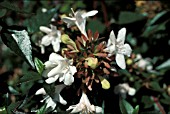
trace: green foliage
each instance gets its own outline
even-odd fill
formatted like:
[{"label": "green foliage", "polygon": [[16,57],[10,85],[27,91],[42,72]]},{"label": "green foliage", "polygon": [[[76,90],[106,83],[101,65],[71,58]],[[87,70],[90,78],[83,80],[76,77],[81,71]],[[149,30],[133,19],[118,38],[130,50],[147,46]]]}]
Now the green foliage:
[{"label": "green foliage", "polygon": [[7,10],[5,9],[0,9],[0,19],[1,17],[2,19],[3,15],[4,17],[7,12]]},{"label": "green foliage", "polygon": [[129,104],[126,100],[122,99],[120,99],[119,103],[120,109],[122,114],[138,114],[139,108],[139,106],[137,106],[134,108],[130,105],[132,104]]},{"label": "green foliage", "polygon": [[44,105],[38,110],[36,114],[46,114],[46,108],[47,104]]},{"label": "green foliage", "polygon": [[97,20],[93,20],[89,21],[89,23],[87,25],[87,29],[88,29],[92,30],[93,34],[96,30],[97,31],[100,33],[103,33],[106,28],[106,27],[101,21]]},{"label": "green foliage", "polygon": [[24,58],[25,58],[26,62],[27,60],[28,62],[34,69],[34,64],[32,60],[32,48],[30,40],[30,38],[27,31],[23,29],[19,30],[9,29],[5,30],[1,30],[3,31],[2,38],[3,41],[9,48],[20,56]]},{"label": "green foliage", "polygon": [[122,12],[121,11],[118,19],[118,23],[121,24],[128,24],[133,23],[137,21],[139,21],[145,19],[145,16],[141,14],[133,12],[123,11]]},{"label": "green foliage", "polygon": [[37,14],[33,16],[30,17],[32,18],[29,18],[24,21],[24,25],[27,26],[28,32],[33,33],[39,31],[39,27],[42,26],[47,26],[50,22],[51,18],[55,15],[53,14],[56,14],[56,10],[57,11],[55,7],[54,9],[52,9],[48,11],[43,13],[44,12],[37,12]]},{"label": "green foliage", "polygon": [[7,113],[10,114],[14,114],[12,112],[20,105],[22,101],[18,101],[14,103],[11,103],[7,108]]},{"label": "green foliage", "polygon": [[168,59],[168,60],[164,62],[155,68],[158,70],[165,69],[169,69],[170,67],[170,59]]},{"label": "green foliage", "polygon": [[27,82],[32,81],[40,80],[42,78],[40,74],[36,73],[37,72],[29,71],[31,72],[24,73],[24,76],[20,78],[19,83]]},{"label": "green foliage", "polygon": [[0,114],[7,114],[6,108],[4,107],[0,107]]},{"label": "green foliage", "polygon": [[6,9],[15,11],[21,13],[29,13],[25,11],[24,11],[20,9],[19,10],[19,6],[18,8],[17,5],[14,0],[9,1],[7,0],[2,1],[4,2],[0,2],[0,6]]},{"label": "green foliage", "polygon": [[45,66],[44,66],[43,62],[36,57],[34,59],[35,66],[39,74],[41,75],[43,71]]}]

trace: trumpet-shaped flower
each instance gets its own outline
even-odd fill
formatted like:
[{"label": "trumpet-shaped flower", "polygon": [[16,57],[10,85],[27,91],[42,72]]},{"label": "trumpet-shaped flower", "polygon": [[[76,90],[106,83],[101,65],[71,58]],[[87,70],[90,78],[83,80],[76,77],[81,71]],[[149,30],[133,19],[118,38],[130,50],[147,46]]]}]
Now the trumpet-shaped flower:
[{"label": "trumpet-shaped flower", "polygon": [[62,18],[65,23],[67,23],[67,27],[69,27],[73,25],[76,25],[81,32],[81,33],[87,37],[87,34],[85,28],[86,22],[86,18],[90,16],[93,16],[97,13],[99,12],[96,10],[90,11],[86,13],[87,12],[77,11],[75,13],[71,7],[73,13],[73,17],[71,14],[72,17],[64,17]]},{"label": "trumpet-shaped flower", "polygon": [[51,107],[52,109],[53,110],[54,110],[57,104],[57,102],[59,102],[64,105],[68,104],[67,103],[60,94],[60,93],[65,86],[66,88],[66,85],[62,84],[59,85],[55,86],[55,90],[53,96],[51,96],[47,95],[46,90],[45,92],[44,88],[41,88],[38,90],[37,91],[35,94],[36,95],[43,94],[41,95],[46,95],[46,97],[42,100],[40,101],[43,102],[44,102],[44,100],[47,105],[46,108],[47,108]]},{"label": "trumpet-shaped flower", "polygon": [[114,90],[115,94],[119,94],[124,98],[126,98],[126,94],[129,93],[127,94],[131,96],[135,95],[136,91],[134,88],[130,87],[127,83],[122,83],[124,84],[120,84],[116,86]]},{"label": "trumpet-shaped flower", "polygon": [[65,85],[70,85],[74,82],[74,78],[73,76],[77,71],[76,67],[71,65],[73,64],[73,61],[71,60],[66,59],[68,58],[63,58],[63,57],[55,53],[51,53],[53,54],[50,54],[49,61],[45,62],[45,71],[43,72],[43,76],[48,78],[47,80],[46,78],[46,83],[50,84],[51,83],[55,82],[58,78],[60,82],[63,81]]},{"label": "trumpet-shaped flower", "polygon": [[70,107],[67,109],[67,111],[73,109],[71,112],[72,113],[84,112],[89,113],[95,112],[96,113],[101,113],[102,112],[102,108],[98,106],[91,105],[89,100],[86,94],[83,92],[79,102],[77,105],[68,106]]},{"label": "trumpet-shaped flower", "polygon": [[62,33],[58,30],[57,29],[55,26],[51,25],[51,29],[47,27],[43,26],[40,26],[40,29],[41,31],[46,33],[48,35],[46,35],[42,38],[41,45],[42,53],[44,53],[44,48],[43,50],[44,46],[49,46],[51,43],[53,47],[53,49],[56,53],[57,52],[60,50],[60,46],[61,38],[60,40],[61,34]]},{"label": "trumpet-shaped flower", "polygon": [[126,29],[125,28],[121,28],[123,29],[119,30],[117,38],[117,40],[113,31],[111,31],[109,40],[108,41],[107,48],[106,48],[103,50],[109,53],[109,56],[113,56],[111,55],[116,54],[116,62],[119,67],[123,69],[127,68],[126,67],[124,55],[127,55],[129,57],[131,54],[132,50],[129,44],[124,44],[125,40]]}]

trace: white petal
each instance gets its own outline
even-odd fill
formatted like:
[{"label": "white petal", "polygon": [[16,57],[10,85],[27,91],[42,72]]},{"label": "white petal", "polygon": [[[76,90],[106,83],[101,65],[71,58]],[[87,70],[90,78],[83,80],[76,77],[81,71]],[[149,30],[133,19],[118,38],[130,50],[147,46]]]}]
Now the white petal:
[{"label": "white petal", "polygon": [[77,71],[76,67],[74,66],[69,66],[70,69],[68,70],[70,70],[72,75],[74,75]]},{"label": "white petal", "polygon": [[136,91],[135,89],[130,87],[128,93],[131,97],[132,96],[135,95]]},{"label": "white petal", "polygon": [[53,83],[58,79],[59,75],[55,75],[57,76],[50,77],[44,81],[47,82],[45,83],[49,84]]},{"label": "white petal", "polygon": [[62,98],[62,96],[60,94],[60,93],[63,89],[63,88],[67,86],[63,84],[59,84],[61,85],[57,85],[55,88],[55,96],[53,96],[53,100],[56,101],[57,101],[65,105],[68,103]]},{"label": "white petal", "polygon": [[47,61],[43,64],[45,65],[45,69],[47,69],[55,67],[57,64],[55,64],[50,61]]},{"label": "white petal", "polygon": [[120,54],[116,54],[116,62],[117,64],[120,68],[125,69],[126,67],[124,55]]},{"label": "white petal", "polygon": [[37,90],[38,91],[34,94],[37,95],[41,94],[45,95],[46,94],[46,90],[45,92],[44,88],[39,88],[41,89]]},{"label": "white petal", "polygon": [[95,112],[98,113],[102,113],[102,108],[98,106],[95,106]]},{"label": "white petal", "polygon": [[128,56],[129,57],[130,57],[132,50],[129,44],[125,44],[123,47],[123,49],[121,51],[123,54]]},{"label": "white petal", "polygon": [[74,109],[70,112],[73,113],[77,113],[83,110],[82,109],[82,108],[79,107],[79,104],[71,106],[66,110],[69,110]]},{"label": "white petal", "polygon": [[72,72],[67,72],[64,76],[64,84],[66,85],[70,85],[74,82],[74,78],[72,74],[70,73]]},{"label": "white petal", "polygon": [[59,93],[59,98],[58,102],[59,102],[64,105],[68,104],[67,103]]},{"label": "white petal", "polygon": [[45,46],[47,46],[51,44],[51,37],[50,39],[49,35],[45,35],[42,39],[41,44]]},{"label": "white petal", "polygon": [[86,21],[86,20],[81,17],[82,18],[78,18],[78,20],[76,17],[76,22],[75,23],[76,25],[79,29],[81,33],[87,37],[87,34],[85,29]]},{"label": "white petal", "polygon": [[44,54],[45,52],[45,47],[42,45],[40,45],[41,49],[41,54]]},{"label": "white petal", "polygon": [[44,70],[42,74],[43,77],[47,78],[48,76],[47,77],[48,73],[54,68],[49,68],[45,70]]},{"label": "white petal", "polygon": [[75,24],[76,19],[75,18],[65,17],[61,19],[66,23],[67,23],[67,26],[68,28],[72,26],[72,25],[76,25]]},{"label": "white petal", "polygon": [[83,91],[82,96],[80,100],[80,103],[85,103],[86,106],[89,107],[91,106],[90,102],[86,94],[85,94]]},{"label": "white petal", "polygon": [[123,29],[119,30],[117,38],[117,42],[122,43],[120,44],[124,44],[125,40],[126,30],[126,28],[121,28]]},{"label": "white petal", "polygon": [[44,26],[40,26],[40,30],[43,32],[47,33],[47,34],[53,31],[49,28]]},{"label": "white petal", "polygon": [[56,104],[52,99],[50,96],[46,101],[47,105],[46,108],[51,107],[53,111],[55,109],[56,105]]},{"label": "white petal", "polygon": [[53,41],[52,42],[53,48],[55,52],[58,52],[60,49],[60,42],[57,40]]},{"label": "white petal", "polygon": [[47,75],[49,77],[51,77],[57,74],[62,72],[62,67],[59,63],[59,65],[51,70]]},{"label": "white petal", "polygon": [[115,45],[116,39],[115,35],[113,30],[112,30],[109,37],[108,44],[107,43],[108,46],[112,44],[113,45]]},{"label": "white petal", "polygon": [[94,10],[90,11],[81,15],[83,16],[81,17],[86,18],[87,17],[96,15],[98,12],[97,10]]},{"label": "white petal", "polygon": [[60,55],[55,53],[51,53],[49,57],[49,61],[54,62],[56,63],[57,61],[62,60],[66,60]]}]

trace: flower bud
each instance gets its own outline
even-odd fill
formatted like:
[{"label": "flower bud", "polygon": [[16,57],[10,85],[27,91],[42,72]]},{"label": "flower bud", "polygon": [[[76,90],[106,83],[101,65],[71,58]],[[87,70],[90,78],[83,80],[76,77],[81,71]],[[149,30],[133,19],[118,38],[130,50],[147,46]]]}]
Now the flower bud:
[{"label": "flower bud", "polygon": [[61,37],[61,41],[65,44],[73,46],[76,51],[77,49],[75,42],[71,39],[70,38],[67,34],[63,34]]},{"label": "flower bud", "polygon": [[98,59],[97,58],[89,57],[85,60],[87,60],[88,67],[89,66],[93,69],[95,69],[97,67],[98,63]]}]

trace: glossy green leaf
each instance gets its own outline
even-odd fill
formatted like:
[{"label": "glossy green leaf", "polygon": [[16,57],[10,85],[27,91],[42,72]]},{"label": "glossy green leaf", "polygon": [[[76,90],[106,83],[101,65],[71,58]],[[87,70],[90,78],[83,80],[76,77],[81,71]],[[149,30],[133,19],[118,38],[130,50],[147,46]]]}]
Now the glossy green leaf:
[{"label": "glossy green leaf", "polygon": [[2,7],[6,9],[14,11],[20,13],[26,14],[30,14],[31,13],[27,12],[27,10],[20,9],[16,3],[16,1],[14,0],[5,0],[2,2],[0,2],[0,7]]},{"label": "glossy green leaf", "polygon": [[87,31],[88,29],[92,30],[93,33],[97,31],[100,33],[103,33],[106,28],[106,27],[101,21],[97,20],[90,20],[87,25]]},{"label": "glossy green leaf", "polygon": [[34,81],[42,79],[42,77],[40,76],[41,75],[35,72],[31,71],[26,73],[25,73],[23,77],[21,79],[20,77],[19,83],[27,82],[32,81]]},{"label": "glossy green leaf", "polygon": [[169,11],[163,11],[159,13],[158,13],[154,18],[150,20],[149,25],[154,25],[152,24],[156,23],[156,21],[157,21]]},{"label": "glossy green leaf", "polygon": [[166,21],[162,23],[156,25],[148,26],[146,28],[141,36],[144,37],[148,38],[152,35],[159,31],[162,31],[166,29],[166,26],[165,26],[168,21]]},{"label": "glossy green leaf", "polygon": [[46,108],[47,104],[45,102],[45,105],[44,105],[38,110],[36,114],[46,114]]},{"label": "glossy green leaf", "polygon": [[3,41],[10,49],[23,58],[34,68],[34,64],[32,60],[32,48],[30,40],[30,38],[27,31],[23,29],[19,30],[15,30],[11,28],[12,29],[2,30],[3,31],[2,38]]},{"label": "glossy green leaf", "polygon": [[35,66],[39,74],[41,75],[44,69],[44,65],[42,61],[35,57],[34,60]]},{"label": "glossy green leaf", "polygon": [[0,9],[0,18],[4,16],[6,16],[4,15],[8,12],[7,11],[6,9]]},{"label": "glossy green leaf", "polygon": [[144,104],[144,108],[151,108],[152,107],[154,103],[150,97],[148,96],[142,96],[142,100],[141,100]]},{"label": "glossy green leaf", "polygon": [[18,101],[14,103],[12,103],[8,106],[7,107],[7,113],[9,114],[13,114],[13,111],[17,108],[18,108],[22,101]]},{"label": "glossy green leaf", "polygon": [[120,109],[122,114],[132,114],[134,109],[133,108],[126,100],[122,99],[120,99],[119,103]]},{"label": "glossy green leaf", "polygon": [[56,11],[55,7],[54,9],[52,9],[44,13],[42,12],[37,12],[37,14],[36,15],[31,17],[31,18],[24,21],[24,25],[27,26],[28,30],[28,32],[33,33],[39,31],[39,27],[42,26],[48,26],[52,18],[56,12]]},{"label": "glossy green leaf", "polygon": [[155,68],[158,70],[165,69],[166,68],[170,68],[170,59],[167,60]]},{"label": "glossy green leaf", "polygon": [[118,19],[118,23],[121,24],[128,24],[138,21],[145,19],[145,16],[139,13],[132,12],[126,11],[122,11],[122,13],[121,11]]},{"label": "glossy green leaf", "polygon": [[139,110],[139,106],[137,105],[134,109],[132,114],[138,114]]}]

